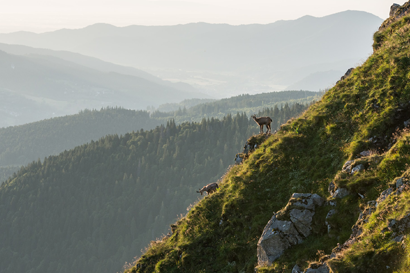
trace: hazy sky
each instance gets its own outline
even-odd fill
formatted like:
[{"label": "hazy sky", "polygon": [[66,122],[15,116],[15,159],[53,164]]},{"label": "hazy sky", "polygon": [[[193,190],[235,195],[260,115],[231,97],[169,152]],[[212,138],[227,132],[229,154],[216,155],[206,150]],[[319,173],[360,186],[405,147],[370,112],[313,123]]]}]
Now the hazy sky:
[{"label": "hazy sky", "polygon": [[42,32],[65,28],[81,28],[96,23],[107,23],[119,26],[124,26],[136,24],[141,25],[170,25],[197,22],[240,24],[260,23],[264,24],[282,20],[296,19],[305,15],[310,15],[319,17],[347,10],[358,10],[370,12],[384,19],[388,17],[390,6],[394,3],[402,4],[407,1],[373,0],[239,0],[184,0],[180,1],[168,0],[11,0],[0,0],[0,32],[4,33],[23,30],[27,31]]}]

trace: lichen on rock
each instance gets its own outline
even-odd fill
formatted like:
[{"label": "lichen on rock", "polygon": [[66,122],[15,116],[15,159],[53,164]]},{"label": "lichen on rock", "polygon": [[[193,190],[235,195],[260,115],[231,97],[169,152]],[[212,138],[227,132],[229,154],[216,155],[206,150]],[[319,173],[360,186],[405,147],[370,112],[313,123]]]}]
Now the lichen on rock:
[{"label": "lichen on rock", "polygon": [[312,227],[311,227],[314,214],[317,206],[321,206],[324,204],[325,200],[317,194],[303,193],[294,193],[290,199],[286,207],[282,210],[274,214],[265,227],[257,245],[258,266],[262,266],[269,265],[283,254],[284,251],[292,246],[302,243],[304,238],[308,237],[311,233]]}]

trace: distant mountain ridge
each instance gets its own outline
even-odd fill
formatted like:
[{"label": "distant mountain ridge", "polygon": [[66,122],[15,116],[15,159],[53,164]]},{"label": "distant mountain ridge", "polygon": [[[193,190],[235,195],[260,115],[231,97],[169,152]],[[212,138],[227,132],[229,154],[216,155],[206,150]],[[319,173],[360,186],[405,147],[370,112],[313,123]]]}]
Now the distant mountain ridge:
[{"label": "distant mountain ridge", "polygon": [[194,92],[198,92],[199,91],[185,83],[174,83],[167,81],[165,81],[153,75],[141,70],[131,67],[122,66],[103,61],[99,59],[68,51],[58,51],[41,48],[35,48],[21,45],[1,44],[0,42],[0,50],[15,55],[30,56],[34,57],[38,55],[52,56],[93,69],[103,72],[113,72],[121,74],[134,76],[148,80],[158,84],[164,85],[178,90]]},{"label": "distant mountain ridge", "polygon": [[140,68],[154,73],[162,78],[182,81],[198,86],[207,87],[209,92],[217,94],[222,92],[229,95],[254,92],[259,93],[282,89],[318,71],[338,70],[342,73],[359,62],[371,53],[372,35],[381,23],[382,19],[369,13],[356,11],[346,11],[319,18],[307,16],[295,20],[281,21],[264,25],[236,25],[196,23],[172,26],[139,26],[117,27],[105,24],[97,24],[81,29],[71,30],[65,29],[41,34],[23,33],[0,34],[0,42],[61,50],[67,50],[99,58],[111,62]]},{"label": "distant mountain ridge", "polygon": [[[109,106],[114,107],[119,106],[130,109],[145,109],[149,106],[158,106],[163,103],[176,102],[191,98],[203,98],[207,96],[189,88],[175,89],[172,84],[164,84],[162,80],[151,81],[144,78],[128,74],[122,74],[110,71],[110,64],[106,64],[107,68],[103,71],[88,67],[56,57],[44,55],[37,55],[19,56],[0,51],[0,94],[3,98],[0,102],[0,127],[26,123],[56,116],[74,114],[83,109],[98,109]],[[128,70],[135,72],[132,68]]]}]

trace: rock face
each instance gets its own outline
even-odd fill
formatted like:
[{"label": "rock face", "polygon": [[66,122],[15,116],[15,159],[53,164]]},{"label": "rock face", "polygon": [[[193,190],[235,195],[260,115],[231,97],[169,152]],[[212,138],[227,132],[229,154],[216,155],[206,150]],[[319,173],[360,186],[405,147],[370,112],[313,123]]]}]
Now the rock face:
[{"label": "rock face", "polygon": [[301,193],[294,193],[288,203],[285,209],[274,214],[265,227],[257,245],[258,266],[270,265],[283,254],[285,250],[294,245],[302,243],[304,238],[310,235],[311,231],[311,226],[316,207],[324,204],[325,200],[317,194]]},{"label": "rock face", "polygon": [[390,17],[383,22],[379,29],[379,31],[384,29],[401,18],[409,14],[410,12],[410,4],[408,1],[401,6],[397,4],[393,4],[390,9]]},{"label": "rock face", "polygon": [[391,18],[394,14],[395,15],[396,12],[400,6],[400,5],[395,3],[391,6],[389,15]]},{"label": "rock face", "polygon": [[354,69],[355,68],[351,68],[349,69],[348,69],[344,76],[343,75],[339,81],[337,81],[337,83],[343,80],[349,76],[352,72]]}]

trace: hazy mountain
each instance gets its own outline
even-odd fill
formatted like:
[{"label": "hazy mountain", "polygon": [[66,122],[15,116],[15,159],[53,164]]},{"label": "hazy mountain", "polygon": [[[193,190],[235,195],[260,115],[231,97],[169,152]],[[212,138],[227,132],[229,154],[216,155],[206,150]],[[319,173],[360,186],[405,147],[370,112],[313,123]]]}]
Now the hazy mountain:
[{"label": "hazy mountain", "polygon": [[3,118],[0,123],[0,127],[25,123],[51,117],[76,113],[83,109],[98,109],[109,106],[120,106],[131,109],[144,109],[148,106],[158,106],[165,103],[176,102],[191,98],[205,97],[205,95],[195,92],[184,91],[147,80],[139,77],[111,72],[104,72],[51,56],[40,55],[20,56],[10,54],[0,51],[0,92],[2,99],[0,103],[0,114]]},{"label": "hazy mountain", "polygon": [[139,77],[156,83],[184,91],[197,92],[197,90],[188,84],[179,82],[175,83],[163,80],[144,71],[132,67],[122,66],[103,61],[99,59],[67,51],[58,51],[47,49],[36,48],[20,45],[0,44],[0,50],[4,51],[10,54],[17,55],[43,55],[52,56],[87,67],[103,72],[112,72]]},{"label": "hazy mountain", "polygon": [[97,24],[81,29],[70,30],[66,29],[40,34],[21,32],[0,35],[0,42],[71,51],[99,58],[114,63],[131,66],[153,72],[162,78],[182,81],[198,86],[206,87],[208,91],[218,95],[264,92],[281,89],[296,82],[313,73],[320,71],[339,70],[344,71],[355,65],[371,53],[372,35],[381,23],[382,19],[366,12],[347,11],[319,18],[307,16],[295,20],[281,21],[264,25],[246,25],[234,26],[223,24],[212,24],[200,23],[171,26],[139,26],[117,27],[105,24]]},{"label": "hazy mountain", "polygon": [[304,88],[309,88],[306,90],[324,90],[333,86],[341,77],[344,73],[340,71],[330,70],[332,71],[326,71],[316,72],[311,74],[299,81],[291,85],[286,88],[288,90],[300,90]]}]

